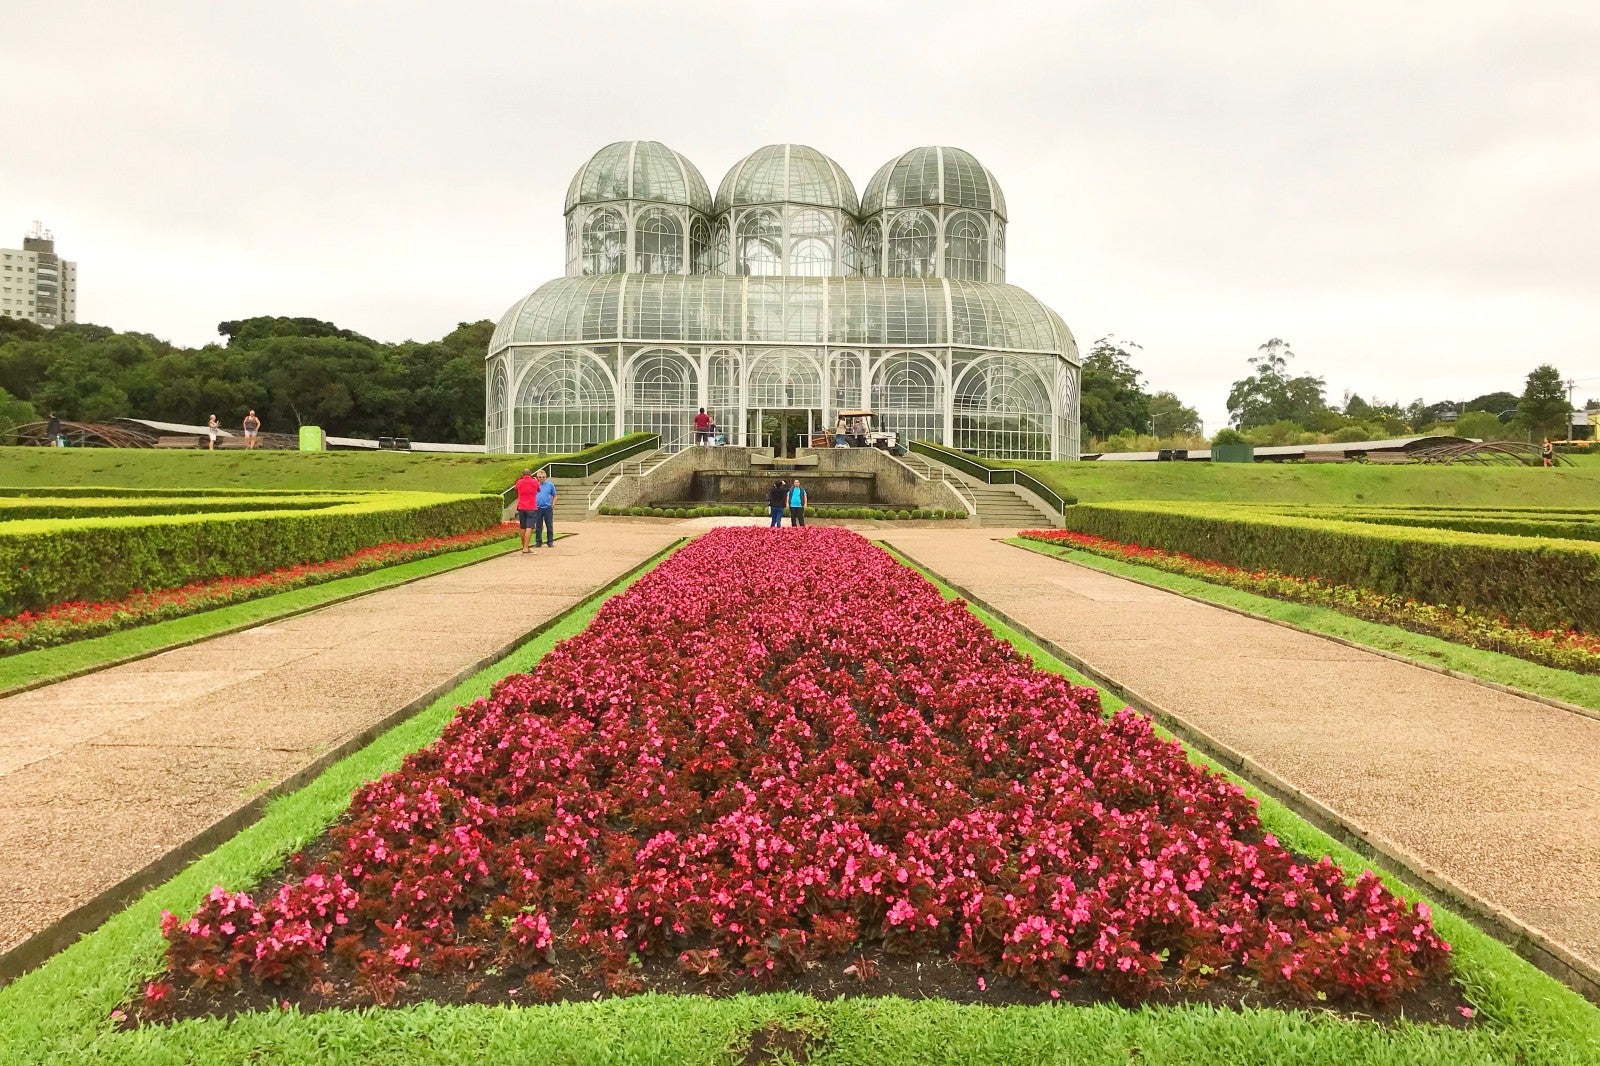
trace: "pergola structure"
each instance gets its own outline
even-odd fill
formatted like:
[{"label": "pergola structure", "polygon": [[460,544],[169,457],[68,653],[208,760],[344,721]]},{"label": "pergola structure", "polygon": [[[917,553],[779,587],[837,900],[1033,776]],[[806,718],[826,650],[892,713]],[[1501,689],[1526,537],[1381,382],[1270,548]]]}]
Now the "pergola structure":
[{"label": "pergola structure", "polygon": [[693,414],[704,407],[732,444],[768,444],[775,420],[802,429],[832,425],[839,410],[870,408],[904,440],[927,440],[1002,458],[1077,458],[1080,362],[1073,335],[1059,316],[1024,290],[1004,283],[1007,204],[993,176],[966,151],[941,147],[913,148],[879,168],[860,200],[842,167],[803,144],[761,147],[732,168],[714,198],[694,165],[658,142],[620,142],[603,148],[577,172],[567,196],[567,273],[517,302],[500,321],[486,357],[486,441],[489,452],[566,452],[632,431],[658,432],[669,450],[689,443]]}]

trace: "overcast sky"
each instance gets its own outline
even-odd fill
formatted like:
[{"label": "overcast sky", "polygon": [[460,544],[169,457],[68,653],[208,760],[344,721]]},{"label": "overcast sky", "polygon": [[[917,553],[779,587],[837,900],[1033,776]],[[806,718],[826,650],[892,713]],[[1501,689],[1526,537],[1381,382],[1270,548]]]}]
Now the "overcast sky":
[{"label": "overcast sky", "polygon": [[1060,311],[1084,349],[1107,332],[1139,343],[1148,386],[1175,391],[1215,429],[1225,420],[1225,393],[1259,343],[1276,335],[1292,342],[1297,370],[1326,376],[1330,397],[1461,399],[1503,387],[1518,393],[1531,366],[1550,360],[1587,395],[1600,396],[1600,12],[1595,2],[1413,2],[1141,4],[750,3],[627,4],[232,2],[118,4],[0,0],[0,81],[9,121],[0,163],[0,243],[13,247],[35,217],[54,230],[60,254],[79,263],[79,319],[196,345],[215,339],[216,322],[258,314],[317,316],[384,340],[436,338],[461,321],[493,317],[563,268],[561,214],[567,182],[593,150],[616,139],[659,139],[695,161],[713,189],[735,161],[761,144],[809,143],[839,161],[861,189],[879,164],[910,146],[943,143],[969,149],[997,175],[1010,205],[1008,277]]}]

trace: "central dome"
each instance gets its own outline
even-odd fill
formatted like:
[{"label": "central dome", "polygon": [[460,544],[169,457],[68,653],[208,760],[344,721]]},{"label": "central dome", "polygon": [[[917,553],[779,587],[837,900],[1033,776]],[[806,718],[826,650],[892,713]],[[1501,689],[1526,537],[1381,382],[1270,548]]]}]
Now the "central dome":
[{"label": "central dome", "polygon": [[853,184],[842,168],[830,158],[812,147],[796,144],[778,144],[761,147],[733,166],[722,182],[716,197],[715,209],[719,214],[733,207],[789,203],[840,209],[852,216],[857,214],[859,205]]},{"label": "central dome", "polygon": [[937,206],[993,212],[1003,219],[1007,217],[1006,203],[998,183],[990,172],[970,153],[958,148],[942,146],[923,146],[906,151],[881,167],[868,182],[862,197],[862,216],[868,217],[887,208]]},{"label": "central dome", "polygon": [[564,210],[569,213],[577,204],[632,200],[687,206],[702,213],[711,212],[711,198],[708,186],[697,168],[681,154],[656,141],[620,141],[598,150],[579,170],[569,186]]}]

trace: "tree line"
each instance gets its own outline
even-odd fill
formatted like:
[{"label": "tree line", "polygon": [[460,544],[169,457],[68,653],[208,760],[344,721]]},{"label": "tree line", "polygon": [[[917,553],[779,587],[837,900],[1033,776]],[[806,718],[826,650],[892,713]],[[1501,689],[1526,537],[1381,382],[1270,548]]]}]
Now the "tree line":
[{"label": "tree line", "polygon": [[388,344],[313,318],[256,317],[218,324],[223,341],[196,348],[182,348],[148,334],[119,332],[104,326],[72,323],[47,330],[34,323],[0,316],[0,434],[53,413],[67,421],[99,421],[128,416],[203,426],[212,413],[227,427],[234,427],[254,408],[267,431],[294,433],[299,425],[319,425],[329,434],[372,438],[381,435],[451,443],[482,443],[484,428],[484,356],[495,325],[488,320],[462,324],[439,340]]},{"label": "tree line", "polygon": [[[1346,393],[1341,402],[1329,402],[1324,378],[1292,369],[1295,354],[1287,340],[1271,337],[1246,361],[1250,372],[1232,383],[1227,400],[1229,437],[1260,445],[1279,445],[1351,442],[1439,432],[1487,440],[1536,440],[1545,436],[1566,438],[1569,410],[1569,390],[1555,366],[1543,364],[1527,374],[1522,394],[1499,390],[1464,400],[1414,400],[1406,404]],[[1097,340],[1083,362],[1081,413],[1082,444],[1087,450],[1122,451],[1167,447],[1206,446],[1198,413],[1169,391],[1148,392],[1134,363],[1141,346],[1109,336]],[[1589,400],[1589,409],[1600,409],[1600,401]]]}]

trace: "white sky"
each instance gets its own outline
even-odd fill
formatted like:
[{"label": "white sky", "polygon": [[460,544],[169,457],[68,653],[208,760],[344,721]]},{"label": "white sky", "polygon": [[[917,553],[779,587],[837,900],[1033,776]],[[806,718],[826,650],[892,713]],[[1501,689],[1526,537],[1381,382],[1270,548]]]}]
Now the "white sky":
[{"label": "white sky", "polygon": [[13,246],[35,217],[55,231],[59,253],[80,263],[79,319],[200,345],[221,320],[266,314],[317,316],[384,340],[436,338],[464,319],[497,318],[518,297],[562,271],[561,208],[570,176],[595,149],[615,139],[660,139],[695,161],[713,189],[736,159],[767,142],[807,142],[840,161],[860,190],[880,163],[908,147],[942,142],[971,150],[1002,182],[1010,208],[1008,277],[1060,311],[1085,349],[1106,332],[1141,343],[1148,386],[1175,391],[1217,429],[1228,388],[1262,340],[1281,335],[1299,354],[1294,369],[1326,376],[1330,397],[1461,399],[1502,387],[1518,393],[1528,369],[1546,360],[1580,381],[1578,398],[1600,392],[1600,6],[1589,0],[1413,2],[1141,4],[759,3],[310,3],[297,0],[126,4],[0,0],[0,82],[8,137],[0,159],[0,243]]}]

